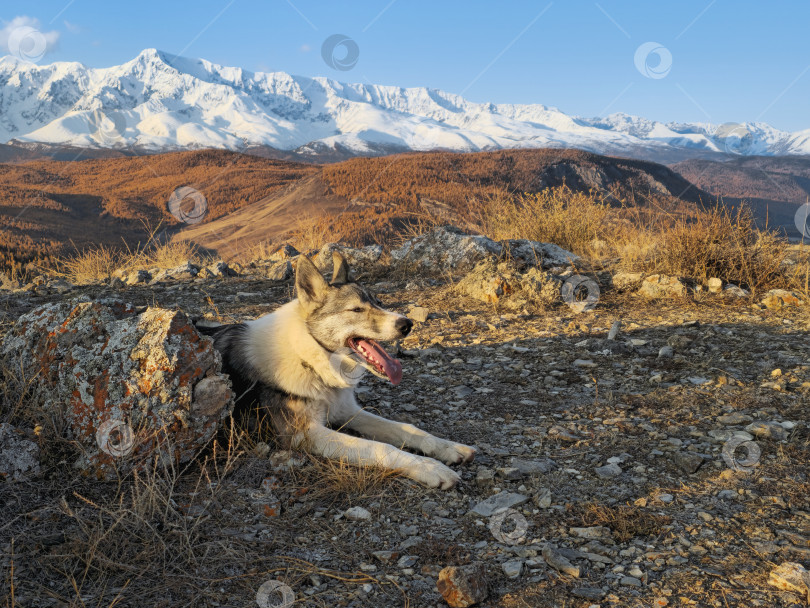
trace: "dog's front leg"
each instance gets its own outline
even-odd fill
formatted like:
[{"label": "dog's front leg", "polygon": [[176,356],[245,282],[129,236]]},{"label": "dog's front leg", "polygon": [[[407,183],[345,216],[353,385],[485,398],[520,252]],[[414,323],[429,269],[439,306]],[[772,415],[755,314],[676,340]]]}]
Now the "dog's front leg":
[{"label": "dog's front leg", "polygon": [[399,447],[406,447],[438,459],[448,464],[456,464],[473,460],[476,452],[474,448],[442,439],[428,433],[411,424],[393,421],[373,414],[363,409],[357,404],[352,391],[344,391],[337,404],[331,407],[328,415],[329,423],[334,426],[343,426],[367,437]]},{"label": "dog's front leg", "polygon": [[430,487],[448,489],[456,485],[460,478],[457,473],[438,461],[405,452],[388,444],[347,435],[327,428],[317,423],[312,423],[306,430],[296,435],[293,440],[293,447],[306,449],[311,453],[327,458],[346,462],[356,466],[375,466],[391,470],[401,470],[405,475]]}]

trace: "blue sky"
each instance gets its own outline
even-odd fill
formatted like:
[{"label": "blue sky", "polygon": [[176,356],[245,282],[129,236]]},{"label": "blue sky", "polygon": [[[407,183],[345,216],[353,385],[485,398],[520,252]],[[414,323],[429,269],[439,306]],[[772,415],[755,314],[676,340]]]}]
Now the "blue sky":
[{"label": "blue sky", "polygon": [[[570,114],[592,117],[620,111],[662,121],[733,122],[760,120],[786,130],[810,129],[810,2],[803,0],[774,3],[722,0],[670,2],[569,1],[505,2],[391,0],[344,3],[301,0],[202,0],[187,3],[173,0],[105,3],[86,0],[36,0],[0,4],[0,44],[3,25],[20,16],[49,36],[49,51],[39,63],[68,59],[99,67],[123,63],[147,47],[253,70],[276,70],[309,76],[322,75],[344,81],[440,88],[480,102],[511,103],[540,103],[557,107]],[[332,69],[321,56],[322,43],[334,33],[354,39],[360,54],[352,70]],[[636,61],[637,50],[655,46],[656,51]]]}]

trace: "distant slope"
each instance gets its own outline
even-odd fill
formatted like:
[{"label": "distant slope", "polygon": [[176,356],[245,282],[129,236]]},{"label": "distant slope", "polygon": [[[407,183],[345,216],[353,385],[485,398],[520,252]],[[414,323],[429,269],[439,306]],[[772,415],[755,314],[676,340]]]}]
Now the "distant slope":
[{"label": "distant slope", "polygon": [[237,257],[260,242],[287,238],[311,218],[324,217],[322,226],[347,241],[361,243],[391,239],[403,224],[428,213],[456,221],[458,211],[469,201],[502,192],[537,192],[549,187],[566,185],[574,190],[591,191],[616,204],[665,206],[670,209],[680,206],[692,208],[699,203],[710,203],[715,199],[666,167],[651,162],[612,158],[575,150],[507,150],[467,154],[447,153],[412,153],[379,158],[359,158],[324,166],[316,174],[225,217],[184,229],[175,238],[188,239],[228,257]]},{"label": "distant slope", "polygon": [[798,207],[810,200],[810,156],[782,158],[760,157],[740,157],[728,162],[717,162],[706,160],[691,160],[671,165],[672,169],[701,188],[715,195],[722,196],[726,202],[734,203],[745,200],[751,206],[759,218],[768,218],[768,226],[784,228],[790,236],[800,236],[793,220]]},{"label": "distant slope", "polygon": [[315,166],[267,159],[218,150],[208,150],[147,156],[98,159],[76,162],[40,161],[0,165],[0,253],[7,259],[11,256],[23,259],[44,258],[94,244],[121,245],[125,242],[133,244],[145,236],[144,221],[155,227],[161,224],[170,230],[177,230],[181,223],[167,211],[168,199],[176,188],[183,186],[194,187],[207,198],[208,220],[225,216],[241,207],[257,201],[318,170]]},{"label": "distant slope", "polygon": [[[358,243],[388,240],[418,215],[429,213],[453,220],[466,202],[500,192],[533,192],[564,184],[576,190],[593,190],[615,204],[670,205],[679,196],[678,204],[690,205],[713,198],[665,167],[654,163],[606,157],[575,150],[511,150],[468,154],[448,153],[417,153],[378,158],[359,158],[324,166],[276,160],[220,150],[207,150],[128,157],[104,158],[73,162],[35,160],[0,165],[0,255],[19,259],[44,258],[93,244],[132,245],[145,237],[144,223],[163,226],[177,238],[187,238],[230,258],[263,241],[284,239],[309,219],[323,218],[323,224],[347,241]],[[200,224],[185,226],[167,212],[167,203],[174,189],[183,186],[193,187],[206,198],[208,213]]]}]

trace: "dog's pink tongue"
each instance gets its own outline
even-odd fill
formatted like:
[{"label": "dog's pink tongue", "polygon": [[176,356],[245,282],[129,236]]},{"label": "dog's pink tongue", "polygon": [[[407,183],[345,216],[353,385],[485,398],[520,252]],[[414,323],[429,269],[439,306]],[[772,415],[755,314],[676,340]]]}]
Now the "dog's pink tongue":
[{"label": "dog's pink tongue", "polygon": [[400,361],[391,357],[379,343],[374,340],[368,339],[359,339],[357,345],[362,345],[369,353],[373,353],[374,358],[379,361],[383,368],[391,383],[395,385],[399,384],[403,376],[402,367]]}]

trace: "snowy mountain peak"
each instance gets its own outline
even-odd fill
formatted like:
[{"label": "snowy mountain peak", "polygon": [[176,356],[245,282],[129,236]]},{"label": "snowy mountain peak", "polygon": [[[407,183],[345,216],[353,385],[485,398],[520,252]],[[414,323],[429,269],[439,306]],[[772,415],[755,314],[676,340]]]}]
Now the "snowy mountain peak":
[{"label": "snowy mountain peak", "polygon": [[78,63],[63,62],[40,66],[10,57],[0,58],[0,143],[12,140],[100,147],[138,147],[157,150],[190,147],[222,147],[236,150],[250,144],[306,153],[338,148],[358,154],[437,149],[463,151],[506,148],[573,147],[596,152],[673,161],[693,156],[755,154],[770,155],[810,154],[810,130],[791,133],[780,131],[764,123],[689,124],[663,123],[621,113],[593,119],[570,116],[554,107],[537,104],[526,105],[473,103],[458,95],[435,89],[342,83],[330,79],[293,76],[283,72],[252,72],[236,67],[221,66],[202,59],[188,59],[150,48],[123,65],[100,69],[88,68]]}]

